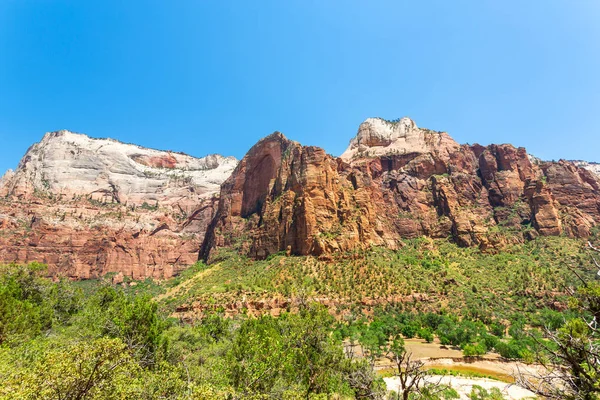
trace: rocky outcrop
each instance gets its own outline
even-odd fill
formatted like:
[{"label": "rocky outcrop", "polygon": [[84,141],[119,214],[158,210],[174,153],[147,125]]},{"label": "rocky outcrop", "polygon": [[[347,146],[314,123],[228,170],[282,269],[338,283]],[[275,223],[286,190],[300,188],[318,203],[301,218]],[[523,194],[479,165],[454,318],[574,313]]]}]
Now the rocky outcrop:
[{"label": "rocky outcrop", "polygon": [[214,155],[198,159],[184,154],[152,150],[107,139],[96,139],[66,131],[47,133],[41,142],[32,146],[14,172],[8,171],[0,181],[0,262],[47,262],[51,275],[82,279],[115,273],[119,280],[126,278],[169,277],[196,261],[199,253],[208,260],[219,257],[219,248],[233,248],[251,257],[262,258],[274,253],[309,254],[327,258],[333,253],[378,246],[400,248],[404,238],[427,237],[441,238],[450,237],[461,245],[492,249],[540,235],[566,235],[585,238],[600,221],[600,179],[589,167],[566,161],[545,162],[528,155],[524,149],[506,145],[459,145],[446,133],[420,128],[408,117],[395,121],[369,119],[360,125],[357,135],[339,159],[316,147],[305,147],[276,132],[258,142],[238,165],[237,160]]},{"label": "rocky outcrop", "polygon": [[360,125],[356,137],[352,139],[348,148],[340,157],[347,162],[357,159],[369,157],[420,154],[436,154],[440,156],[447,155],[458,150],[459,146],[446,132],[437,132],[426,129],[418,128],[410,118],[405,117],[395,121],[388,121],[378,118],[369,118]]},{"label": "rocky outcrop", "polygon": [[14,172],[8,172],[0,182],[0,262],[40,262],[48,264],[50,274],[66,276],[75,279],[92,278],[113,272],[137,279],[170,277],[182,268],[195,262],[207,227],[214,214],[220,185],[230,174],[238,161],[233,158],[213,155],[202,158],[196,158],[183,154],[149,149],[108,139],[95,139],[67,131],[47,133],[42,140],[29,149]]},{"label": "rocky outcrop", "polygon": [[303,146],[276,133],[261,140],[249,151],[222,187],[217,213],[208,230],[200,255],[209,260],[219,256],[219,249],[232,247],[252,257],[261,258],[280,251],[303,255],[310,254],[325,257],[330,253],[379,246],[397,248],[402,245],[402,238],[423,237],[451,237],[461,245],[491,248],[502,246],[508,241],[519,241],[539,235],[565,235],[585,237],[600,220],[599,177],[568,162],[548,163],[531,158],[524,149],[506,145],[459,145],[448,134],[419,128],[407,117],[393,122],[370,118],[362,124],[346,152],[339,158],[328,155],[320,148]]},{"label": "rocky outcrop", "polygon": [[[261,258],[278,251],[287,249],[294,254],[320,254],[337,250],[349,250],[358,243],[368,243],[379,238],[380,245],[385,243],[375,232],[374,227],[364,223],[369,219],[359,218],[349,210],[360,208],[367,215],[375,211],[367,189],[355,193],[351,181],[340,177],[338,171],[338,161],[319,148],[303,146],[287,139],[281,133],[275,133],[262,140],[250,150],[227,181],[222,186],[219,211],[209,231],[210,236],[205,242],[205,251],[209,252],[216,247],[225,247],[235,245],[252,256]],[[333,236],[337,240],[327,240]]]},{"label": "rocky outcrop", "polygon": [[595,175],[600,176],[600,163],[594,162],[590,162],[579,160],[573,160],[575,161],[571,161],[575,166],[579,167],[584,168],[594,173]]},{"label": "rocky outcrop", "polygon": [[50,193],[64,199],[86,196],[99,201],[126,204],[176,204],[194,207],[198,200],[218,191],[221,183],[227,178],[237,163],[236,158],[213,155],[202,158],[196,158],[184,154],[154,150],[109,139],[93,139],[85,135],[63,131],[47,133],[40,142],[31,146],[13,174],[5,179],[0,191],[0,196],[8,195],[19,198],[26,198],[36,193]]}]

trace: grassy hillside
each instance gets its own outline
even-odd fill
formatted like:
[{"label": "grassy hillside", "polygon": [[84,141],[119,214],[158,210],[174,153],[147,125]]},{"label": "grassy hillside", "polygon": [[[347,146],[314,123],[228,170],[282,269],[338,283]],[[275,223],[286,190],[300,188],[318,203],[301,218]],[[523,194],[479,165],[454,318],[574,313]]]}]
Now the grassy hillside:
[{"label": "grassy hillside", "polygon": [[459,247],[445,240],[418,239],[405,241],[403,249],[396,251],[378,248],[363,252],[340,254],[329,260],[320,260],[313,257],[290,257],[275,255],[264,261],[255,261],[241,257],[233,253],[221,254],[220,260],[210,265],[199,264],[175,281],[161,284],[164,293],[158,298],[172,310],[186,304],[190,310],[226,310],[232,314],[250,311],[267,312],[284,304],[291,308],[297,299],[310,299],[325,304],[333,314],[340,317],[351,312],[372,313],[375,308],[394,306],[405,311],[420,312],[452,313],[482,320],[507,318],[515,313],[534,313],[543,308],[562,309],[566,307],[567,289],[579,284],[570,269],[591,265],[590,255],[582,241],[560,237],[548,237],[510,247],[497,254],[483,253],[476,249]]}]

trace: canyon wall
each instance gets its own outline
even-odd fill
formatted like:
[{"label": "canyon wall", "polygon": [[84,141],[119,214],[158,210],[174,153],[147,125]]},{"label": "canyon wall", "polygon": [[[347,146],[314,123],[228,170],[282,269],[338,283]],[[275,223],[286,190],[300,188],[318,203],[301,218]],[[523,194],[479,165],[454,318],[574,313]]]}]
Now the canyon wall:
[{"label": "canyon wall", "polygon": [[464,246],[477,246],[485,250],[499,248],[511,242],[526,240],[539,235],[561,235],[586,237],[600,221],[600,181],[596,174],[567,161],[542,162],[528,155],[525,149],[506,144],[485,146],[459,145],[446,133],[419,128],[409,117],[394,121],[371,118],[363,123],[346,151],[338,158],[328,155],[322,148],[302,146],[277,132],[261,140],[249,151],[223,185],[215,218],[209,227],[200,255],[209,261],[218,256],[220,248],[233,248],[251,257],[262,258],[282,250],[291,254],[325,256],[330,253],[380,246],[396,249],[402,245],[402,239],[420,237],[449,238]]},{"label": "canyon wall", "polygon": [[109,139],[96,139],[64,130],[48,133],[28,150],[16,170],[7,172],[0,182],[0,262],[26,263],[34,261],[46,263],[52,276],[65,276],[75,279],[95,278],[113,272],[118,280],[126,276],[136,279],[171,277],[182,268],[196,262],[205,231],[215,212],[220,185],[230,174],[237,163],[236,158],[217,155],[198,158],[178,153],[154,150]]},{"label": "canyon wall", "polygon": [[371,117],[362,124],[343,155],[334,158],[319,147],[303,146],[277,132],[259,141],[239,163],[235,158],[216,155],[199,158],[173,152],[154,150],[109,139],[95,139],[67,131],[50,132],[28,150],[15,171],[8,171],[0,180],[0,263],[37,261],[48,264],[50,275],[84,279],[115,273],[114,279],[169,278],[201,257],[210,261],[218,258],[221,249],[234,250],[254,258],[263,258],[278,252],[327,258],[330,254],[382,246],[398,250],[406,237],[450,238],[462,246],[474,246],[491,251],[541,235],[589,236],[600,220],[600,181],[592,163],[562,161],[546,163],[511,145],[460,145],[446,133],[420,128],[409,118],[390,121]]}]

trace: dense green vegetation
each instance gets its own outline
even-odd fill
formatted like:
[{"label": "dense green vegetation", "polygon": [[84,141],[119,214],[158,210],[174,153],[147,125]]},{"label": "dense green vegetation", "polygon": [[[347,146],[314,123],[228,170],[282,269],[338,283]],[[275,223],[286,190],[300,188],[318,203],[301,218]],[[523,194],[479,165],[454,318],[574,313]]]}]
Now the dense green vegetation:
[{"label": "dense green vegetation", "polygon": [[[480,356],[493,351],[508,359],[557,364],[562,354],[572,347],[581,351],[570,356],[580,383],[598,391],[596,366],[589,358],[598,345],[597,330],[587,323],[595,316],[600,317],[597,285],[586,283],[596,270],[582,271],[581,265],[594,265],[581,242],[563,238],[543,238],[493,255],[458,247],[445,241],[409,240],[401,251],[378,250],[340,255],[334,260],[320,261],[313,258],[276,255],[265,261],[252,261],[231,253],[223,253],[219,262],[209,266],[199,263],[172,280],[162,282],[146,281],[113,286],[105,281],[53,282],[45,277],[42,264],[0,266],[0,399],[212,399],[301,399],[336,398],[382,399],[386,396],[384,383],[374,370],[376,363],[386,359],[396,364],[396,375],[422,376],[425,372],[409,358],[403,340],[417,337],[461,350],[465,356]],[[436,390],[425,387],[419,392],[408,390],[403,398],[418,399],[458,398],[452,389]],[[475,388],[471,399],[501,399],[499,393]],[[286,300],[275,313],[267,301],[274,296]],[[176,307],[189,303],[187,315],[175,312]],[[348,351],[359,346],[360,356]],[[263,308],[251,307],[262,300]]]},{"label": "dense green vegetation", "polygon": [[449,346],[462,349],[464,356],[475,357],[494,351],[506,359],[515,359],[533,362],[541,343],[552,346],[542,338],[542,328],[549,326],[559,327],[575,317],[572,312],[561,313],[548,309],[542,310],[540,314],[526,324],[523,316],[515,315],[506,327],[497,320],[487,324],[479,320],[472,320],[467,317],[461,318],[455,315],[443,315],[432,313],[413,314],[400,312],[388,309],[380,309],[370,319],[362,318],[355,321],[338,323],[336,335],[343,339],[348,339],[359,344],[368,351],[384,346],[392,335],[399,333],[405,338],[421,338],[431,343],[436,337],[442,345]]},{"label": "dense green vegetation", "polygon": [[[228,398],[319,398],[334,394],[351,399],[360,391],[383,392],[382,384],[364,361],[347,359],[337,338],[329,333],[334,320],[320,305],[309,305],[295,314],[285,314],[278,318],[267,316],[231,321],[213,313],[192,324],[182,324],[158,312],[157,304],[149,296],[127,294],[122,290],[104,285],[86,293],[67,282],[53,283],[41,276],[42,268],[36,264],[29,267],[13,265],[4,268],[0,280],[1,311],[0,318],[0,399],[65,399],[88,398],[99,399]],[[357,380],[356,376],[365,377],[366,381]]]},{"label": "dense green vegetation", "polygon": [[332,260],[319,260],[312,257],[290,257],[275,255],[264,261],[254,261],[230,252],[222,255],[219,262],[207,266],[200,263],[195,268],[201,272],[181,280],[179,286],[173,290],[168,282],[162,286],[166,291],[165,304],[174,306],[195,301],[216,309],[239,302],[240,298],[245,298],[247,302],[279,296],[285,298],[304,296],[318,299],[340,318],[352,318],[357,315],[371,314],[379,307],[392,304],[397,309],[412,313],[432,312],[440,314],[451,313],[489,324],[494,320],[507,321],[517,313],[526,316],[538,314],[539,310],[566,304],[568,295],[564,288],[580,285],[569,268],[591,265],[591,260],[581,241],[558,237],[550,237],[512,246],[497,254],[487,254],[472,248],[461,248],[447,241],[422,239],[406,240],[402,249],[398,251],[376,248],[367,251],[339,254]]}]

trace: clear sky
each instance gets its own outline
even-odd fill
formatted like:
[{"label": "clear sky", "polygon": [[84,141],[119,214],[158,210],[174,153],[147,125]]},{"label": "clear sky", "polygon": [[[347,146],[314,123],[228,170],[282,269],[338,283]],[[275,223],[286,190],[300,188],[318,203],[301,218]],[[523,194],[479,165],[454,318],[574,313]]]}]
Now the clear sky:
[{"label": "clear sky", "polygon": [[514,143],[545,159],[584,159],[600,161],[600,1],[596,0],[430,0],[409,1],[347,0],[263,0],[259,1],[149,0],[0,0],[0,171],[15,167],[27,148],[48,131],[67,129],[97,137],[109,137],[154,148],[181,151],[197,156],[215,152],[240,158],[260,138],[277,130],[302,143],[321,146],[334,155],[341,154],[363,120],[374,115],[390,119],[409,115],[419,126],[448,131],[459,143]]}]

